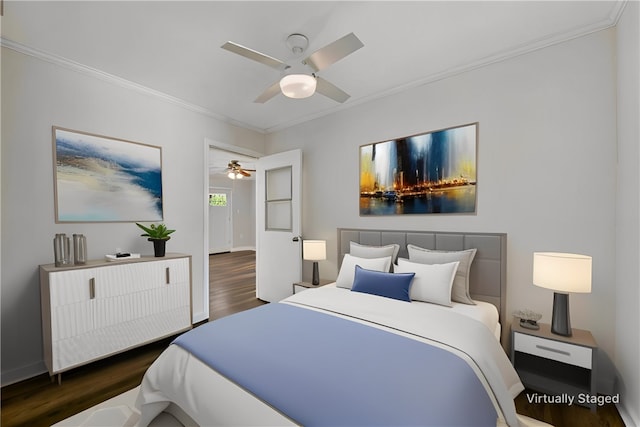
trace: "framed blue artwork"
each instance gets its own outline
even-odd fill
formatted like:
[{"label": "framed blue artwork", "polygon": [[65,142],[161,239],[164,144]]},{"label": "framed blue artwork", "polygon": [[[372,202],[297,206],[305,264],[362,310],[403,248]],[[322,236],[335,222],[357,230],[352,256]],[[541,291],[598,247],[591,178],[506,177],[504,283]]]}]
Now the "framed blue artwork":
[{"label": "framed blue artwork", "polygon": [[163,221],[162,168],[162,151],[160,147],[77,131],[53,126],[52,130],[53,138],[54,182],[56,223]]}]

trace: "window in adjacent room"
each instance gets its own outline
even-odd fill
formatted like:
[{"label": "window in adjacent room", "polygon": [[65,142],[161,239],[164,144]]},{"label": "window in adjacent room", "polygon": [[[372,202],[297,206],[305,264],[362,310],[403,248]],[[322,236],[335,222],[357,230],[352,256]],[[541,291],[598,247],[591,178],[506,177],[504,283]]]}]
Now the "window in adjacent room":
[{"label": "window in adjacent room", "polygon": [[209,196],[209,205],[212,206],[219,206],[223,207],[227,206],[227,195],[224,193],[210,193]]}]

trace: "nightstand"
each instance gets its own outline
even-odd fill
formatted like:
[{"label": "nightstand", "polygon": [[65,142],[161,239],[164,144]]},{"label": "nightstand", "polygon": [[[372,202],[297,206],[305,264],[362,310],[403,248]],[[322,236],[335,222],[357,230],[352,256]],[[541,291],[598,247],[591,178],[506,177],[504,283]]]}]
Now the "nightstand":
[{"label": "nightstand", "polygon": [[293,294],[295,294],[297,290],[298,291],[302,291],[308,289],[316,288],[335,282],[330,280],[320,279],[319,283],[318,285],[314,285],[310,282],[300,281],[302,282],[297,282],[293,283],[292,287],[293,289]]},{"label": "nightstand", "polygon": [[532,330],[521,327],[518,322],[514,322],[511,327],[512,339],[511,361],[525,387],[550,395],[570,397],[574,397],[573,404],[590,407],[593,412],[597,406],[588,399],[596,397],[595,379],[597,354],[597,344],[589,331],[578,329],[572,329],[572,337],[565,337],[551,333],[549,324],[539,324],[540,330]]}]

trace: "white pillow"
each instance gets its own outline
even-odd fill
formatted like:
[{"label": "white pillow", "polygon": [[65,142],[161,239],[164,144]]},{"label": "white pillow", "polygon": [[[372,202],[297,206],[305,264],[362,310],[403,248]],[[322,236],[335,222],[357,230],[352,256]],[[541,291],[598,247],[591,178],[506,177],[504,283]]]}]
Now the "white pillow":
[{"label": "white pillow", "polygon": [[354,256],[362,258],[380,258],[390,256],[392,257],[392,263],[396,262],[400,247],[400,244],[391,244],[383,246],[378,246],[364,245],[351,241],[350,244],[350,249],[349,253]]},{"label": "white pillow", "polygon": [[351,289],[355,275],[355,266],[358,265],[364,269],[385,272],[389,271],[391,263],[391,256],[380,258],[362,258],[353,256],[349,254],[345,254],[342,262],[338,276],[336,280],[336,286],[344,288]]},{"label": "white pillow", "polygon": [[395,270],[396,273],[415,273],[410,290],[410,299],[447,306],[451,306],[451,291],[453,282],[460,262],[455,262],[443,264],[426,264],[414,263],[399,257]]},{"label": "white pillow", "polygon": [[442,251],[425,249],[408,243],[407,247],[410,261],[426,264],[443,264],[458,261],[459,264],[452,288],[452,293],[451,300],[457,302],[466,304],[475,305],[469,293],[469,277],[471,265],[476,253],[477,249],[471,249],[460,251]]}]

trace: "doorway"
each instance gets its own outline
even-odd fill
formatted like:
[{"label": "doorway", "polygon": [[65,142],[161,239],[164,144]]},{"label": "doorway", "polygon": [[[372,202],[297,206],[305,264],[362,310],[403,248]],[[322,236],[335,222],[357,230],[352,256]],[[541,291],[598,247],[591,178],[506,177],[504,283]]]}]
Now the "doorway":
[{"label": "doorway", "polygon": [[[248,172],[249,176],[229,178],[230,164],[236,160],[244,170],[252,170],[260,154],[249,150],[205,139],[205,186],[206,190],[204,207],[205,211],[204,232],[205,232],[204,247],[205,264],[204,269],[204,296],[208,302],[207,307],[207,319],[218,318],[220,313],[213,314],[213,309],[219,310],[211,301],[217,291],[216,286],[221,288],[225,286],[228,273],[220,263],[225,261],[222,256],[210,254],[235,253],[247,251],[255,257],[256,250],[255,215],[256,208],[255,179],[253,172]],[[255,289],[255,274],[252,281],[248,275],[245,279]],[[253,296],[257,300],[254,289]]]}]

